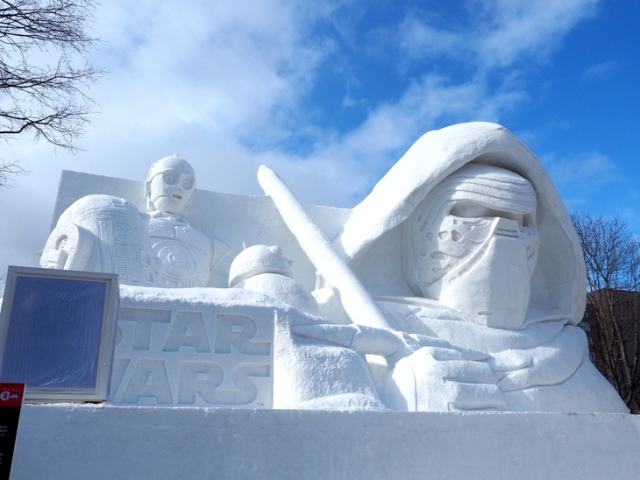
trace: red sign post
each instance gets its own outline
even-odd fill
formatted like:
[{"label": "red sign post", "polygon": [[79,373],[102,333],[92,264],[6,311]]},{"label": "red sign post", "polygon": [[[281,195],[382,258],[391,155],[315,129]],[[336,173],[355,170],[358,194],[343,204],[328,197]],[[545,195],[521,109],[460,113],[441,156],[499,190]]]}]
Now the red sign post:
[{"label": "red sign post", "polygon": [[25,384],[13,383],[0,383],[0,480],[8,480],[10,475],[11,465],[16,438],[18,427],[19,418],[24,396]]}]

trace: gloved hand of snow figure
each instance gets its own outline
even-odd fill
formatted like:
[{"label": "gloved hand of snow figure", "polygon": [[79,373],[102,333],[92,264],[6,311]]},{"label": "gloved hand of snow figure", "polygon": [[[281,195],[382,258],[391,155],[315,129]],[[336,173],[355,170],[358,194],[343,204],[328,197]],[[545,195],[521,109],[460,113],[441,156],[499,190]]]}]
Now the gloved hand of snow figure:
[{"label": "gloved hand of snow figure", "polygon": [[294,325],[290,327],[293,334],[303,337],[315,339],[350,348],[362,354],[371,354],[384,356],[392,367],[399,360],[424,347],[431,347],[438,351],[452,351],[457,353],[467,360],[474,361],[487,359],[489,355],[478,351],[459,347],[455,347],[448,342],[439,338],[384,329],[351,324],[347,325],[328,324]]},{"label": "gloved hand of snow figure", "polygon": [[572,326],[565,326],[554,340],[534,348],[520,350],[512,349],[492,354],[487,362],[497,374],[499,379],[498,385],[504,391],[519,390],[533,386],[554,385],[558,384],[570,377],[581,364],[588,345],[586,336],[582,329]]},{"label": "gloved hand of snow figure", "polygon": [[391,408],[400,411],[439,411],[484,409],[504,410],[505,404],[503,393],[497,385],[498,378],[486,362],[488,355],[475,350],[455,347],[448,342],[438,338],[383,329],[352,325],[315,324],[291,326],[291,330],[294,334],[352,348],[360,353],[385,356],[391,368],[384,382],[380,398]]},{"label": "gloved hand of snow figure", "polygon": [[448,348],[432,347],[423,347],[412,354],[398,361],[395,367],[387,374],[381,390],[381,400],[390,408],[397,411],[457,411],[480,410],[505,410],[506,406],[503,391],[499,388],[497,375],[486,362],[470,360],[463,352]]}]

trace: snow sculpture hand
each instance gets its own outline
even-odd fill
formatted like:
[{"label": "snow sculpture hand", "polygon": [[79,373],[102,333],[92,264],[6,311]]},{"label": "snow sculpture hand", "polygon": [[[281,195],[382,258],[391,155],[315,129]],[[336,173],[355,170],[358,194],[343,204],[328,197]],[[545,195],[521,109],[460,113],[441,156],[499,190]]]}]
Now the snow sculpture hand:
[{"label": "snow sculpture hand", "polygon": [[498,378],[487,363],[468,360],[463,353],[449,348],[433,347],[422,347],[411,355],[400,360],[387,376],[383,385],[382,400],[390,408],[397,411],[455,411],[478,410],[505,410],[506,405],[503,393],[497,384]]},{"label": "snow sculpture hand", "polygon": [[558,384],[570,377],[578,368],[588,347],[585,333],[579,327],[566,326],[557,336],[554,340],[538,347],[524,350],[509,350],[492,354],[492,358],[487,361],[500,378],[498,385],[504,391],[519,390],[533,386],[554,385]]},{"label": "snow sculpture hand", "polygon": [[[362,354],[372,354],[384,356],[392,363],[412,353],[420,347],[418,341],[411,336],[400,332],[372,327],[358,326],[354,324],[346,325],[337,325],[329,323],[306,325],[291,325],[291,332],[297,336],[318,340],[341,346],[350,348]],[[441,339],[434,339],[435,342],[449,344]]]},{"label": "snow sculpture hand", "polygon": [[450,351],[466,360],[484,360],[490,356],[476,350],[454,347],[448,342],[439,338],[371,327],[352,325],[336,325],[328,323],[307,325],[291,325],[291,332],[300,337],[311,338],[338,345],[351,348],[360,353],[380,355],[387,358],[390,365],[394,365],[398,360],[411,355],[416,351],[424,347],[429,347],[438,352]]},{"label": "snow sculpture hand", "polygon": [[384,356],[391,367],[395,366],[384,382],[382,396],[386,406],[399,411],[444,411],[485,409],[505,410],[505,402],[502,392],[497,385],[498,379],[489,365],[481,360],[487,359],[488,355],[475,350],[455,347],[448,342],[439,338],[377,328],[352,325],[327,324],[291,325],[291,332],[300,337],[311,338],[353,349],[362,354],[372,354]]}]

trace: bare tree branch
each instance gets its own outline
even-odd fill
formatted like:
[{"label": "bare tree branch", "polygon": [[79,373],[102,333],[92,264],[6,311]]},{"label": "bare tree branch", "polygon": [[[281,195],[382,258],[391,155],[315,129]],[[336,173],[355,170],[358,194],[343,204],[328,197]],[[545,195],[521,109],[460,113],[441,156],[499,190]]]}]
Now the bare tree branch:
[{"label": "bare tree branch", "polygon": [[609,220],[583,213],[573,213],[572,219],[580,240],[587,268],[588,291],[587,296],[587,309],[583,325],[588,327],[588,335],[590,342],[590,354],[595,365],[616,389],[633,414],[640,412],[640,330],[640,250],[640,242],[628,232],[626,225],[619,217]]},{"label": "bare tree branch", "polygon": [[[87,33],[86,26],[93,21],[95,0],[0,0],[0,137],[6,141],[26,133],[32,134],[35,140],[43,139],[56,146],[73,151],[77,150],[76,142],[83,133],[88,122],[87,116],[94,111],[95,103],[83,90],[99,79],[103,72],[89,65],[83,57],[98,41]],[[16,162],[0,163],[0,186],[15,170]]]}]

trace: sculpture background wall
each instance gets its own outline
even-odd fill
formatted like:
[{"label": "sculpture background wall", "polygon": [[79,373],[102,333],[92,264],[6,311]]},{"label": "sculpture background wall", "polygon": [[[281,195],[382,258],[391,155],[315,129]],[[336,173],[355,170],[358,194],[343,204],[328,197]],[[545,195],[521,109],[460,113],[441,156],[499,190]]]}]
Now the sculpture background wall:
[{"label": "sculpture background wall", "polygon": [[[207,191],[196,189],[187,209],[186,218],[208,236],[220,239],[232,250],[234,256],[243,250],[243,241],[246,246],[261,244],[266,245],[278,245],[284,250],[289,258],[295,259],[292,269],[296,278],[307,290],[314,290],[316,281],[316,270],[302,252],[296,240],[286,227],[272,201],[266,196],[246,196]],[[126,199],[142,212],[146,212],[146,203],[144,193],[144,182],[100,176],[63,170],[52,220],[52,231],[61,214],[77,200],[87,195],[98,194],[106,194]],[[348,209],[308,205],[306,208],[314,220],[329,236],[336,235],[341,226],[352,212]],[[227,279],[217,275],[213,280],[212,286],[223,288],[227,287]]]}]

